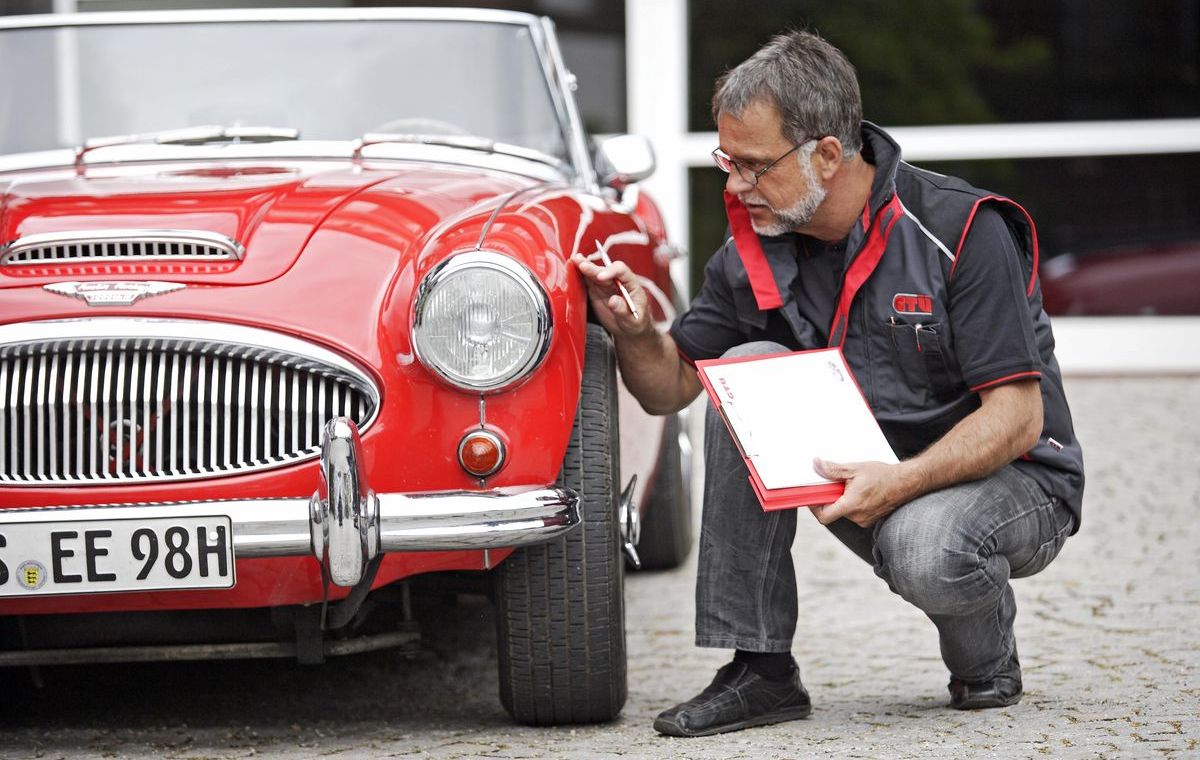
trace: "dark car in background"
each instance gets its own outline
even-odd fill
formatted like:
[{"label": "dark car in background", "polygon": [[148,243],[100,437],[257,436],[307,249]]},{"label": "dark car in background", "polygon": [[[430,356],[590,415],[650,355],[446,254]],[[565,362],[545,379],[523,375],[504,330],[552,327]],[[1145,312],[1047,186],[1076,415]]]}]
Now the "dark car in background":
[{"label": "dark car in background", "polygon": [[1116,316],[1139,315],[1175,316],[1200,314],[1200,241],[1190,241],[1132,244],[1077,253],[1068,253],[1043,261],[1040,273],[1045,308],[1049,314],[1064,316]]}]

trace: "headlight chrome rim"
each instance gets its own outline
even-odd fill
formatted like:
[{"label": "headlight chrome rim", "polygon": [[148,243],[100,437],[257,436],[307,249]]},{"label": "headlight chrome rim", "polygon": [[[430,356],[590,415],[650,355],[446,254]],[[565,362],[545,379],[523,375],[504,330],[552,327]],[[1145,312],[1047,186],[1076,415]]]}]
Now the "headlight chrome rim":
[{"label": "headlight chrome rim", "polygon": [[[542,285],[528,268],[514,258],[501,253],[479,249],[468,249],[453,254],[433,268],[422,280],[418,287],[413,310],[413,347],[417,359],[443,381],[459,389],[473,393],[493,393],[505,390],[527,379],[546,357],[551,341],[553,323],[549,297]],[[422,333],[427,323],[427,312],[432,294],[452,276],[468,269],[490,270],[507,277],[518,286],[529,299],[534,310],[536,339],[532,351],[528,352],[524,360],[504,373],[484,382],[474,381],[451,370],[432,358],[423,347],[424,339]]]}]

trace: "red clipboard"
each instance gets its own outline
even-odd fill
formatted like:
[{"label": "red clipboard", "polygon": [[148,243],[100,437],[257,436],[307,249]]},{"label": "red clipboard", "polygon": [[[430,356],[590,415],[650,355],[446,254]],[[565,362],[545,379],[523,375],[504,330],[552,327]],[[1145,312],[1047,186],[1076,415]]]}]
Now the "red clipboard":
[{"label": "red clipboard", "polygon": [[[857,400],[849,403],[860,404],[859,414],[864,409],[879,440],[883,440],[862,392],[839,349],[834,348],[725,359],[702,360],[696,362],[698,376],[712,403],[720,413],[747,466],[751,485],[764,511],[824,505],[836,501],[844,491],[844,482],[829,482],[816,476],[820,481],[788,487],[768,488],[760,473],[754,457],[749,454],[731,417],[736,405],[730,400],[734,391],[729,387],[718,389],[714,382],[724,383],[718,372],[719,368],[749,362],[765,362],[797,355],[828,355],[820,359],[828,363],[832,362],[843,372]],[[892,461],[897,461],[884,440],[883,444]],[[779,405],[788,403],[787,399],[779,399]]]}]

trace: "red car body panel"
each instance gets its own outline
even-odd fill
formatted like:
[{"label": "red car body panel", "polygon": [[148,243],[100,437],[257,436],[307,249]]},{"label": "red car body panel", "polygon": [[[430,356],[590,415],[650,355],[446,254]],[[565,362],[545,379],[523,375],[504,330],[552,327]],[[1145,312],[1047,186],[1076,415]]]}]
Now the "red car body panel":
[{"label": "red car body panel", "polygon": [[[49,231],[122,228],[207,230],[227,235],[246,245],[242,261],[216,264],[141,263],[0,267],[0,324],[69,318],[142,317],[213,320],[282,332],[323,345],[357,364],[374,377],[382,393],[379,417],[361,434],[370,484],[378,493],[484,489],[555,482],[579,397],[587,303],[581,280],[566,258],[619,234],[639,242],[613,245],[610,250],[670,294],[665,263],[655,261],[654,250],[664,242],[661,229],[646,229],[637,216],[599,198],[587,208],[567,188],[508,173],[422,162],[246,162],[169,164],[116,168],[89,165],[86,173],[42,171],[1,176],[0,240]],[[509,446],[505,467],[482,484],[459,467],[455,452],[463,433],[480,425],[480,397],[447,386],[416,360],[410,336],[414,294],[422,277],[451,254],[478,246],[510,255],[530,268],[549,295],[554,331],[545,362],[519,386],[486,398],[486,422]],[[0,599],[0,614],[20,614],[270,606],[320,602],[324,595],[317,563],[312,557],[238,559],[235,589]],[[312,495],[319,480],[317,461],[267,471],[184,482],[59,487],[0,486],[1,508]],[[159,280],[186,283],[186,288],[118,307],[97,307],[43,289],[43,285],[70,279]],[[373,586],[378,587],[416,573],[495,566],[511,550],[396,553],[385,556]],[[646,431],[627,431],[643,437],[661,430],[661,421],[646,417]],[[653,468],[652,454],[626,469],[646,473]],[[654,210],[642,195],[641,211]],[[347,589],[330,588],[332,599]]]}]

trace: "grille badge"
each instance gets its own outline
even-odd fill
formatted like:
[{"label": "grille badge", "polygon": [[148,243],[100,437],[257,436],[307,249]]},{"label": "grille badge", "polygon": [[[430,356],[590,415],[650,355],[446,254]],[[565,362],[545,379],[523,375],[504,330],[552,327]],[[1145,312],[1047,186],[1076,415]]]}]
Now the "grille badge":
[{"label": "grille badge", "polygon": [[181,283],[153,281],[96,281],[86,282],[72,281],[49,284],[44,286],[45,290],[67,296],[85,300],[89,306],[124,306],[131,305],[142,298],[179,290],[187,286]]}]

